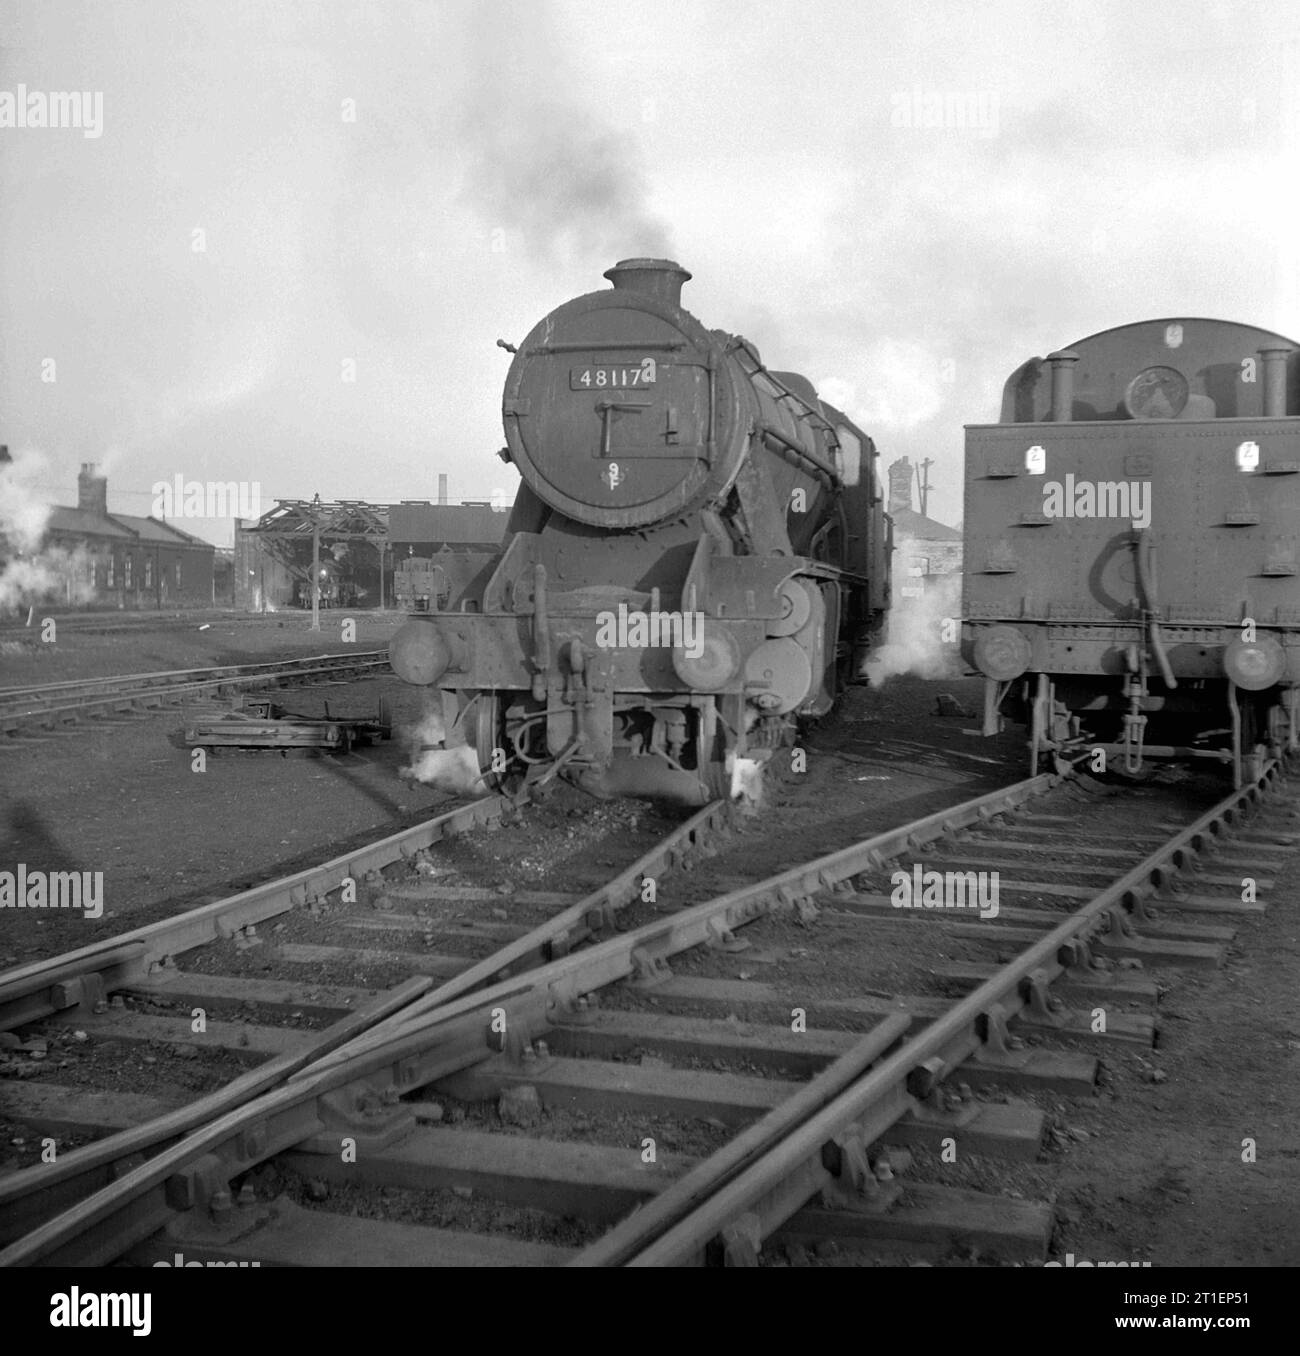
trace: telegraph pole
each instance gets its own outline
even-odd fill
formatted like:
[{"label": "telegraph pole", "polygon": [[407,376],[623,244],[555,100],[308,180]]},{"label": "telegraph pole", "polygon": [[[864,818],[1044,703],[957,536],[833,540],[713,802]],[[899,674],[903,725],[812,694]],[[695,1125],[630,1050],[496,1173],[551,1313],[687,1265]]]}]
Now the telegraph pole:
[{"label": "telegraph pole", "polygon": [[317,492],[312,500],[313,555],[311,589],[312,603],[312,615],[311,630],[316,632],[320,631],[320,618],[319,614],[320,602],[320,533],[319,520],[320,496]]},{"label": "telegraph pole", "polygon": [[927,506],[929,485],[928,480],[928,468],[934,464],[933,459],[928,458],[921,461],[917,468],[918,491],[920,504],[920,516],[927,516]]}]

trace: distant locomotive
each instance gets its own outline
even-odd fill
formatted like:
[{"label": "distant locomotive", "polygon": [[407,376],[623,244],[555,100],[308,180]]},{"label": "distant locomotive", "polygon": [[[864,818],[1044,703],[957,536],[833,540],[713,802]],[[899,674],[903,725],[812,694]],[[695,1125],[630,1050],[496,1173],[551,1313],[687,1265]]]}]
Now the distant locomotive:
[{"label": "distant locomotive", "polygon": [[543,319],[515,353],[502,402],[509,459],[523,477],[501,551],[440,555],[427,611],[417,611],[392,639],[393,669],[407,682],[439,688],[450,741],[472,745],[489,781],[555,770],[597,795],[638,794],[697,804],[732,791],[747,767],[764,762],[789,734],[796,716],[823,714],[862,660],[889,603],[889,535],[871,439],[797,375],[768,371],[748,341],[706,328],[679,305],[681,285],[692,276],[671,260],[625,259],[605,274],[614,288],[573,299]]},{"label": "distant locomotive", "polygon": [[393,579],[394,601],[399,609],[409,612],[427,612],[445,606],[448,596],[444,571],[440,565],[428,557],[412,556],[400,560],[394,571]]},{"label": "distant locomotive", "polygon": [[[318,572],[320,607],[329,608],[353,605],[357,599],[358,593],[346,560],[339,562],[326,555],[319,560]],[[310,609],[312,605],[312,584],[311,571],[309,566],[306,576],[294,581],[293,606]]]},{"label": "distant locomotive", "polygon": [[1262,329],[1212,319],[1152,320],[1108,330],[1022,367],[1006,383],[1000,424],[968,427],[966,441],[963,654],[985,677],[984,734],[997,733],[1003,714],[1029,726],[1031,768],[1037,771],[1041,755],[1102,747],[1111,767],[1136,776],[1150,759],[1209,759],[1232,765],[1236,785],[1258,776],[1264,758],[1296,747],[1300,666],[1300,582],[1297,578],[1297,539],[1300,534],[1300,360],[1296,343]]}]

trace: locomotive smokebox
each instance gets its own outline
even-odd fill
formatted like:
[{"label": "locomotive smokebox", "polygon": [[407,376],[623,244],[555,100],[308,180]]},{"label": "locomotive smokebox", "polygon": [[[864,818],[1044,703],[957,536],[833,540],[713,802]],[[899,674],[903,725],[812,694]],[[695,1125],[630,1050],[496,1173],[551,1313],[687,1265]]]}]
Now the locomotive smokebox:
[{"label": "locomotive smokebox", "polygon": [[654,297],[673,306],[681,306],[681,286],[693,276],[673,260],[649,258],[634,258],[620,261],[602,275],[617,289],[633,291]]},{"label": "locomotive smokebox", "polygon": [[389,659],[394,672],[401,680],[412,685],[423,686],[435,683],[450,666],[453,658],[451,648],[431,622],[412,620],[402,626],[391,639],[389,647]]}]

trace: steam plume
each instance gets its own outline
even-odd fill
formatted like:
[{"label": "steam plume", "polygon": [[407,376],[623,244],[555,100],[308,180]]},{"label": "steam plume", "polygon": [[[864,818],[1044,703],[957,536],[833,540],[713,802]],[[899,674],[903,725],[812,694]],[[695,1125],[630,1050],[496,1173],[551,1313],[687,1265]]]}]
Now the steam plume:
[{"label": "steam plume", "polygon": [[51,510],[34,482],[52,472],[46,458],[32,448],[20,448],[13,459],[0,460],[0,612],[44,601],[78,605],[93,599],[92,558],[82,547],[71,551],[55,548],[40,549]]},{"label": "steam plume", "polygon": [[[893,603],[886,622],[885,643],[877,649],[868,663],[868,677],[872,687],[879,687],[890,677],[905,673],[924,678],[948,678],[962,676],[956,644],[942,641],[943,621],[960,617],[961,575],[955,573],[940,578],[938,582],[917,596],[902,596],[901,589],[906,582],[895,576]],[[905,547],[906,538],[897,544]]]},{"label": "steam plume", "polygon": [[446,732],[443,718],[437,710],[430,710],[415,724],[404,731],[410,764],[398,770],[400,777],[434,787],[452,794],[464,796],[484,794],[486,789],[480,773],[476,753],[466,745],[445,747]]}]

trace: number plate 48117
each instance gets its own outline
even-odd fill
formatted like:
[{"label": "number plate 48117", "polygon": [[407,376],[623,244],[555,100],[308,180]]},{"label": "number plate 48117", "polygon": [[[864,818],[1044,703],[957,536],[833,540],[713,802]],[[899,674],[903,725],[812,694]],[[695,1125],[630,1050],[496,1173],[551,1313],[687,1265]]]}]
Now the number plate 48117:
[{"label": "number plate 48117", "polygon": [[586,390],[631,388],[654,384],[656,379],[656,362],[652,358],[635,365],[610,365],[575,367],[570,371],[570,388],[576,390]]}]

